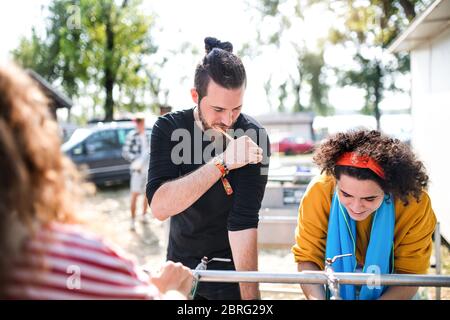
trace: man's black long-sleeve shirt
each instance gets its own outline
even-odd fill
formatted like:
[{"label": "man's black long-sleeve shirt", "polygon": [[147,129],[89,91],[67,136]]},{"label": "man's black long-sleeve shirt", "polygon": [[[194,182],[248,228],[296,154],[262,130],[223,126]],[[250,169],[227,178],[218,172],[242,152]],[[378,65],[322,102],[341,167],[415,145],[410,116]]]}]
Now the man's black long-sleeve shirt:
[{"label": "man's black long-sleeve shirt", "polygon": [[[266,131],[254,119],[241,113],[233,127],[236,138],[245,134],[249,135],[263,150],[263,162],[258,164],[250,164],[238,169],[233,170],[226,176],[234,191],[232,195],[227,195],[220,179],[193,204],[181,213],[171,217],[169,240],[167,255],[168,260],[179,261],[191,268],[195,268],[203,256],[226,258],[232,258],[228,235],[228,231],[237,231],[253,228],[257,228],[260,208],[267,181],[267,172],[270,154],[270,145]],[[218,139],[212,140],[194,122],[194,108],[167,114],[158,118],[152,130],[151,145],[151,155],[147,188],[147,197],[150,204],[157,189],[166,182],[178,179],[198,169],[216,155],[214,148],[219,143],[223,145]],[[215,263],[207,268],[216,269],[234,269],[234,264],[220,263]],[[189,189],[182,191],[189,193]],[[175,197],[172,201],[178,201]]]}]

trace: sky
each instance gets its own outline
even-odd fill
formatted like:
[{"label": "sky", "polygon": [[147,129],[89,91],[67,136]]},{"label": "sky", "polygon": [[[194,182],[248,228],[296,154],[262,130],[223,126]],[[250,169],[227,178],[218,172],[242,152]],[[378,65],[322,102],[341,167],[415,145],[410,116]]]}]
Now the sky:
[{"label": "sky", "polygon": [[[175,49],[183,42],[188,42],[197,47],[199,52],[203,52],[203,39],[207,36],[213,36],[222,40],[231,41],[235,48],[240,48],[245,42],[254,43],[256,36],[256,27],[263,32],[269,32],[274,22],[267,19],[263,25],[254,20],[248,12],[246,2],[239,0],[192,0],[188,1],[176,0],[144,0],[143,10],[148,13],[157,12],[157,25],[162,31],[154,34],[160,50]],[[245,112],[254,115],[270,112],[276,108],[276,95],[272,99],[272,109],[268,101],[264,88],[264,82],[267,78],[268,70],[273,72],[273,86],[275,87],[283,81],[285,76],[283,72],[293,67],[289,63],[295,56],[283,49],[270,49],[265,51],[263,55],[250,58],[242,58],[247,72],[248,84],[244,102]],[[0,0],[0,29],[1,35],[0,60],[8,59],[8,52],[17,46],[21,36],[30,36],[32,26],[36,27],[38,31],[44,29],[44,16],[41,6],[47,4],[51,0]],[[168,103],[176,110],[191,107],[190,89],[192,85],[195,65],[202,57],[182,56],[173,59],[165,66],[161,86],[169,89]],[[333,20],[319,5],[305,14],[305,24],[294,25],[291,32],[285,36],[290,41],[303,40],[311,49],[318,38],[324,36]],[[331,88],[328,98],[338,111],[348,112],[355,111],[361,107],[364,101],[364,92],[354,88]],[[327,64],[335,65],[352,64],[351,55],[344,50],[338,48],[325,56]],[[409,107],[409,97],[405,95],[388,97],[381,106],[396,106]],[[287,6],[279,8],[281,11],[288,12],[293,9]]]},{"label": "sky", "polygon": [[17,46],[21,36],[27,36],[31,35],[31,28],[34,26],[43,26],[43,21],[41,13],[41,6],[48,3],[48,0],[8,0],[0,2],[0,33],[2,41],[0,48],[0,60],[4,60],[8,58],[8,52]]}]

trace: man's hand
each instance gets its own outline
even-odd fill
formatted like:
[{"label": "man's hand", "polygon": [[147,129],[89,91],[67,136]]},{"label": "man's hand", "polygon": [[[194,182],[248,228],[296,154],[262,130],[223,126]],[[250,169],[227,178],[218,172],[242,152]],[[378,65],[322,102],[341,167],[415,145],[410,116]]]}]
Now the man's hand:
[{"label": "man's hand", "polygon": [[261,162],[263,158],[263,151],[250,137],[246,136],[242,136],[237,139],[230,140],[230,141],[223,155],[224,162],[230,171],[244,166],[250,163],[255,164]]}]

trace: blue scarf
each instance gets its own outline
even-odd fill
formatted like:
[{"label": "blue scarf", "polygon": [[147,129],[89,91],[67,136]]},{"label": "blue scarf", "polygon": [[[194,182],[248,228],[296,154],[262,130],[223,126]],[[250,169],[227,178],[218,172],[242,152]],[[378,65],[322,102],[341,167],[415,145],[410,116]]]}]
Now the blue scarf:
[{"label": "blue scarf", "polygon": [[[385,196],[382,204],[374,214],[368,247],[366,254],[363,272],[367,272],[385,274],[391,273],[393,269],[393,248],[395,217],[395,212],[394,205],[389,196]],[[352,256],[337,259],[333,264],[333,270],[336,272],[354,272],[357,266],[356,255],[356,222],[349,215],[344,206],[340,203],[338,195],[336,191],[333,197],[329,219],[325,258],[332,258],[337,255],[352,253]],[[369,286],[365,285],[360,288],[359,300],[373,300],[379,298],[383,292],[384,286]],[[342,299],[349,300],[353,300],[357,299],[354,285],[340,285],[340,294]]]}]

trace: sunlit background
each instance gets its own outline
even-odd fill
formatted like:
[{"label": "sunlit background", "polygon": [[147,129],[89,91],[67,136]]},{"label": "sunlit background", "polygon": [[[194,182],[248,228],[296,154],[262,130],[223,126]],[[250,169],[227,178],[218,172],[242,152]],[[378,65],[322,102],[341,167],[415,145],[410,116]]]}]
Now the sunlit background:
[{"label": "sunlit background", "polygon": [[[308,111],[320,116],[336,114],[373,114],[372,97],[368,97],[369,88],[348,83],[348,78],[343,79],[343,72],[361,69],[362,64],[354,60],[356,53],[361,52],[366,59],[375,59],[386,66],[397,59],[380,47],[380,31],[375,29],[379,27],[383,13],[379,5],[373,5],[368,1],[262,1],[209,1],[205,0],[183,1],[129,1],[128,5],[137,7],[137,12],[151,22],[147,33],[158,51],[137,56],[142,71],[147,70],[145,77],[151,78],[157,92],[150,93],[145,84],[138,88],[132,84],[118,81],[114,87],[115,116],[131,110],[147,108],[151,105],[170,105],[173,111],[193,106],[188,90],[192,87],[195,64],[203,57],[203,39],[207,36],[213,36],[233,43],[237,53],[242,57],[248,73],[248,85],[245,101],[245,112],[254,115],[281,112]],[[24,50],[23,39],[31,40],[33,27],[41,42],[49,42],[52,12],[48,7],[54,1],[44,0],[33,1],[19,0],[0,3],[0,25],[2,32],[2,44],[0,55],[3,59],[12,58],[11,50]],[[387,87],[394,81],[396,89],[382,92],[377,106],[386,115],[381,117],[381,124],[386,131],[402,136],[401,132],[392,123],[402,123],[403,131],[410,131],[411,124],[408,116],[410,105],[409,89],[410,81],[409,72],[394,72],[384,77],[381,82]],[[105,94],[99,87],[99,78],[78,84],[76,91],[68,94],[75,104],[70,113],[73,121],[84,122],[92,118],[102,118]],[[78,9],[68,6],[66,26],[84,22],[83,18],[89,5],[88,0],[85,6]],[[358,28],[368,37],[359,43],[350,37]],[[51,76],[55,85],[64,91],[64,78],[59,74]],[[348,119],[340,117],[341,128],[354,124],[355,117]],[[372,127],[376,127],[376,121],[359,116],[360,125],[370,122]],[[336,33],[347,33],[348,39],[339,38]],[[418,1],[418,8],[424,7],[427,1]],[[59,110],[61,120],[68,117]],[[131,98],[132,94],[140,97],[134,102]],[[399,19],[407,20],[405,16],[399,15]],[[123,2],[115,1],[118,8]],[[401,116],[389,116],[395,112]],[[325,122],[319,119],[318,126]]]},{"label": "sunlit background", "polygon": [[[0,0],[0,60],[13,60],[31,72],[55,92],[64,96],[54,111],[66,142],[73,131],[85,133],[100,123],[131,118],[135,112],[145,112],[149,128],[158,116],[164,113],[194,107],[190,94],[196,65],[204,56],[204,37],[211,36],[234,43],[234,51],[244,62],[248,79],[243,112],[253,116],[267,129],[271,140],[296,145],[301,155],[293,155],[293,149],[275,153],[271,159],[268,184],[260,213],[259,236],[261,271],[288,272],[297,270],[289,251],[297,219],[297,208],[308,183],[315,174],[311,151],[324,138],[333,133],[359,127],[378,129],[409,144],[425,164],[430,176],[429,191],[434,210],[440,222],[443,239],[450,241],[450,207],[448,200],[447,128],[450,118],[450,0],[227,0],[100,0]],[[140,263],[158,265],[164,258],[168,226],[153,220],[135,233],[128,233],[128,184],[117,189],[100,187],[97,193],[86,200],[87,218],[101,234],[112,238],[138,257]],[[269,298],[287,298],[290,290],[298,296],[298,285],[283,289],[280,297],[265,288]],[[439,244],[435,245],[430,272],[439,272]],[[442,249],[442,273],[450,272],[448,246]],[[80,143],[75,135],[63,147],[64,151]],[[122,168],[127,176],[129,164],[119,156]],[[441,291],[429,289],[427,297],[439,297]],[[265,250],[264,245],[279,245],[279,251]],[[446,287],[442,292],[443,299],[450,299],[450,290]],[[115,153],[121,154],[119,142]]]}]

